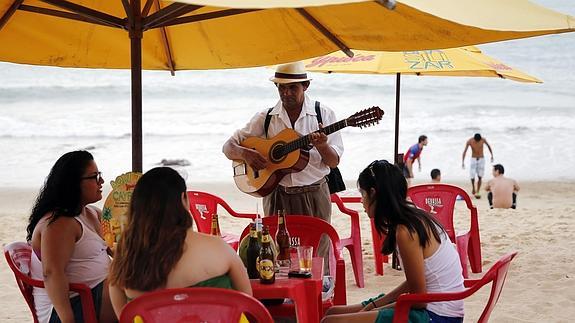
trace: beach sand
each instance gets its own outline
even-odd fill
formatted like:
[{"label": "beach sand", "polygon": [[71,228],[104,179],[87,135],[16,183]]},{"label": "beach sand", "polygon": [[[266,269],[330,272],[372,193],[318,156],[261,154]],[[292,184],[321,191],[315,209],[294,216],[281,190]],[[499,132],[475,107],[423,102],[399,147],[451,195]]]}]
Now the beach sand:
[{"label": "beach sand", "polygon": [[[484,273],[501,256],[512,251],[519,251],[518,255],[513,261],[500,299],[491,316],[491,322],[571,322],[575,316],[575,240],[573,236],[575,229],[575,201],[573,197],[575,182],[566,183],[552,182],[520,183],[521,189],[516,210],[489,210],[485,194],[481,200],[474,200],[479,210],[479,222],[481,235]],[[348,253],[343,251],[346,262],[347,300],[351,304],[391,289],[403,279],[403,272],[395,271],[385,264],[383,276],[375,276],[369,221],[362,212],[361,221],[364,267],[366,288],[360,289],[356,287]],[[0,188],[0,242],[3,246],[11,241],[24,241],[28,215],[38,189],[25,188]],[[28,308],[16,285],[12,273],[3,259],[0,263],[0,293],[1,305],[0,322],[32,322]],[[258,200],[238,191],[232,183],[203,184],[191,183],[189,189],[210,191],[222,197],[237,211],[254,212]],[[465,301],[466,322],[476,321],[489,295],[488,288],[483,290]],[[230,218],[224,214],[220,218],[221,230],[240,233],[247,221]],[[349,218],[335,211],[331,221],[342,237],[349,236]],[[456,230],[467,227],[468,216],[463,205],[457,205],[456,210]],[[469,183],[458,183],[465,189],[469,188]],[[348,187],[356,187],[352,181]],[[360,209],[360,204],[352,207]],[[482,274],[472,274],[473,278]]]}]

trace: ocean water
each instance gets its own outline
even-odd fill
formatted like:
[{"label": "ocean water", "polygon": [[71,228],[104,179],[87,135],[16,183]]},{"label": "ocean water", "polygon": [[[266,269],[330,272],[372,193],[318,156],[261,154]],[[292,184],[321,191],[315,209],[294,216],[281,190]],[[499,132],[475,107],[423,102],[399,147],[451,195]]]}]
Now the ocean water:
[{"label": "ocean water", "polygon": [[[440,77],[402,76],[399,152],[404,152],[422,134],[429,136],[429,144],[422,153],[422,172],[415,172],[416,180],[427,179],[432,168],[440,168],[445,181],[466,180],[468,172],[461,169],[461,157],[466,140],[479,131],[493,147],[495,162],[505,165],[507,176],[522,180],[575,180],[575,151],[573,141],[575,133],[575,32],[478,46],[487,54],[543,80],[544,84],[527,84],[494,78]],[[40,186],[57,157],[70,150],[89,149],[94,155],[107,181],[131,169],[130,79],[129,70],[99,70],[54,68],[0,63],[0,186]],[[158,165],[162,159],[186,159],[191,165],[178,167],[190,183],[210,181],[232,181],[231,163],[221,152],[222,145],[235,129],[243,126],[253,114],[276,104],[278,94],[269,79],[274,70],[264,68],[177,72],[174,78],[167,72],[143,72],[143,119],[144,168],[149,169]],[[380,124],[365,129],[346,128],[342,131],[345,149],[340,165],[344,178],[353,180],[366,165],[375,159],[392,159],[394,136],[395,76],[386,75],[312,74],[313,80],[308,91],[309,95],[334,109],[340,120],[361,109],[376,105],[384,108],[385,116]],[[570,1],[541,0],[536,2],[575,17],[575,3]],[[486,178],[491,178],[487,164]]]}]

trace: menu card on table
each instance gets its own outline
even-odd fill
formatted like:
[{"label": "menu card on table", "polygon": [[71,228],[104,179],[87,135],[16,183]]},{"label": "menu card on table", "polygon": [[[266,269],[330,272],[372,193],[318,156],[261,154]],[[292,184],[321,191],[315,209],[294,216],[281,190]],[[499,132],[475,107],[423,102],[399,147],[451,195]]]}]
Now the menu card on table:
[{"label": "menu card on table", "polygon": [[119,240],[122,232],[127,224],[127,214],[133,190],[137,182],[142,175],[141,173],[135,172],[129,172],[121,175],[111,182],[112,190],[109,194],[105,202],[102,214],[101,225],[102,233],[108,247],[114,249],[115,245]]}]

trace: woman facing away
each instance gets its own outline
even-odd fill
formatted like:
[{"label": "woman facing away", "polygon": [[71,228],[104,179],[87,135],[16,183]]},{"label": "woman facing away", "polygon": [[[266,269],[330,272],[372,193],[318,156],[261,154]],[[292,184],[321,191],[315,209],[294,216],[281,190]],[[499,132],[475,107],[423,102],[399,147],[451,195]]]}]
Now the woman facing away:
[{"label": "woman facing away", "polygon": [[174,170],[167,167],[158,167],[146,172],[138,181],[132,195],[128,215],[128,223],[117,246],[110,273],[110,294],[115,312],[119,317],[123,307],[127,302],[147,292],[165,288],[204,287],[212,287],[231,288],[252,295],[251,285],[242,261],[232,248],[220,238],[193,231],[185,180]]},{"label": "woman facing away", "polygon": [[[373,162],[359,174],[358,185],[365,211],[374,220],[378,233],[387,235],[382,248],[382,254],[389,254],[398,249],[406,280],[387,294],[383,294],[355,305],[331,307],[322,322],[391,322],[393,318],[393,306],[398,296],[404,293],[428,293],[458,291],[464,290],[462,271],[458,254],[441,225],[429,214],[406,201],[407,183],[400,169],[384,160]],[[462,322],[464,313],[463,300],[417,304],[410,309],[409,322]]]},{"label": "woman facing away", "polygon": [[65,154],[58,159],[52,168],[38,196],[29,219],[27,230],[27,238],[33,249],[31,257],[31,278],[45,281],[45,288],[34,288],[33,293],[36,312],[39,322],[80,322],[84,321],[79,295],[69,292],[69,283],[82,283],[91,287],[95,308],[100,322],[110,322],[116,320],[110,301],[106,279],[110,262],[105,242],[101,236],[99,220],[101,212],[98,208],[88,205],[101,200],[103,179],[91,154],[86,151],[74,151]]}]

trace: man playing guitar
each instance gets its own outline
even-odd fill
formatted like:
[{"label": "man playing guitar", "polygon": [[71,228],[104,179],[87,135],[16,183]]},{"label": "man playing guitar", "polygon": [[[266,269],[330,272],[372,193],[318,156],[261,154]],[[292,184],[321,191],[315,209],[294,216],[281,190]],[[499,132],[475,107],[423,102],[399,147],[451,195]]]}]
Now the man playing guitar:
[{"label": "man playing guitar", "polygon": [[[242,141],[249,137],[271,138],[286,128],[290,128],[301,134],[310,134],[310,143],[312,147],[309,151],[309,161],[303,170],[285,175],[271,193],[263,197],[263,204],[265,216],[277,214],[277,210],[285,209],[287,214],[313,215],[329,222],[331,217],[331,208],[330,195],[326,178],[332,168],[337,166],[344,149],[340,133],[336,132],[328,136],[321,132],[311,133],[323,127],[319,123],[315,108],[316,101],[310,99],[305,93],[309,86],[310,82],[302,62],[278,65],[275,75],[270,79],[277,87],[280,98],[278,102],[270,111],[266,109],[256,114],[244,128],[237,130],[229,140],[223,145],[223,152],[229,160],[243,160],[256,171],[267,168],[270,160],[257,151],[239,145]],[[337,121],[333,111],[321,103],[320,108],[322,122],[328,125]],[[318,250],[319,256],[328,256],[329,242],[324,235]],[[271,116],[266,134],[264,126],[267,114]]]}]

